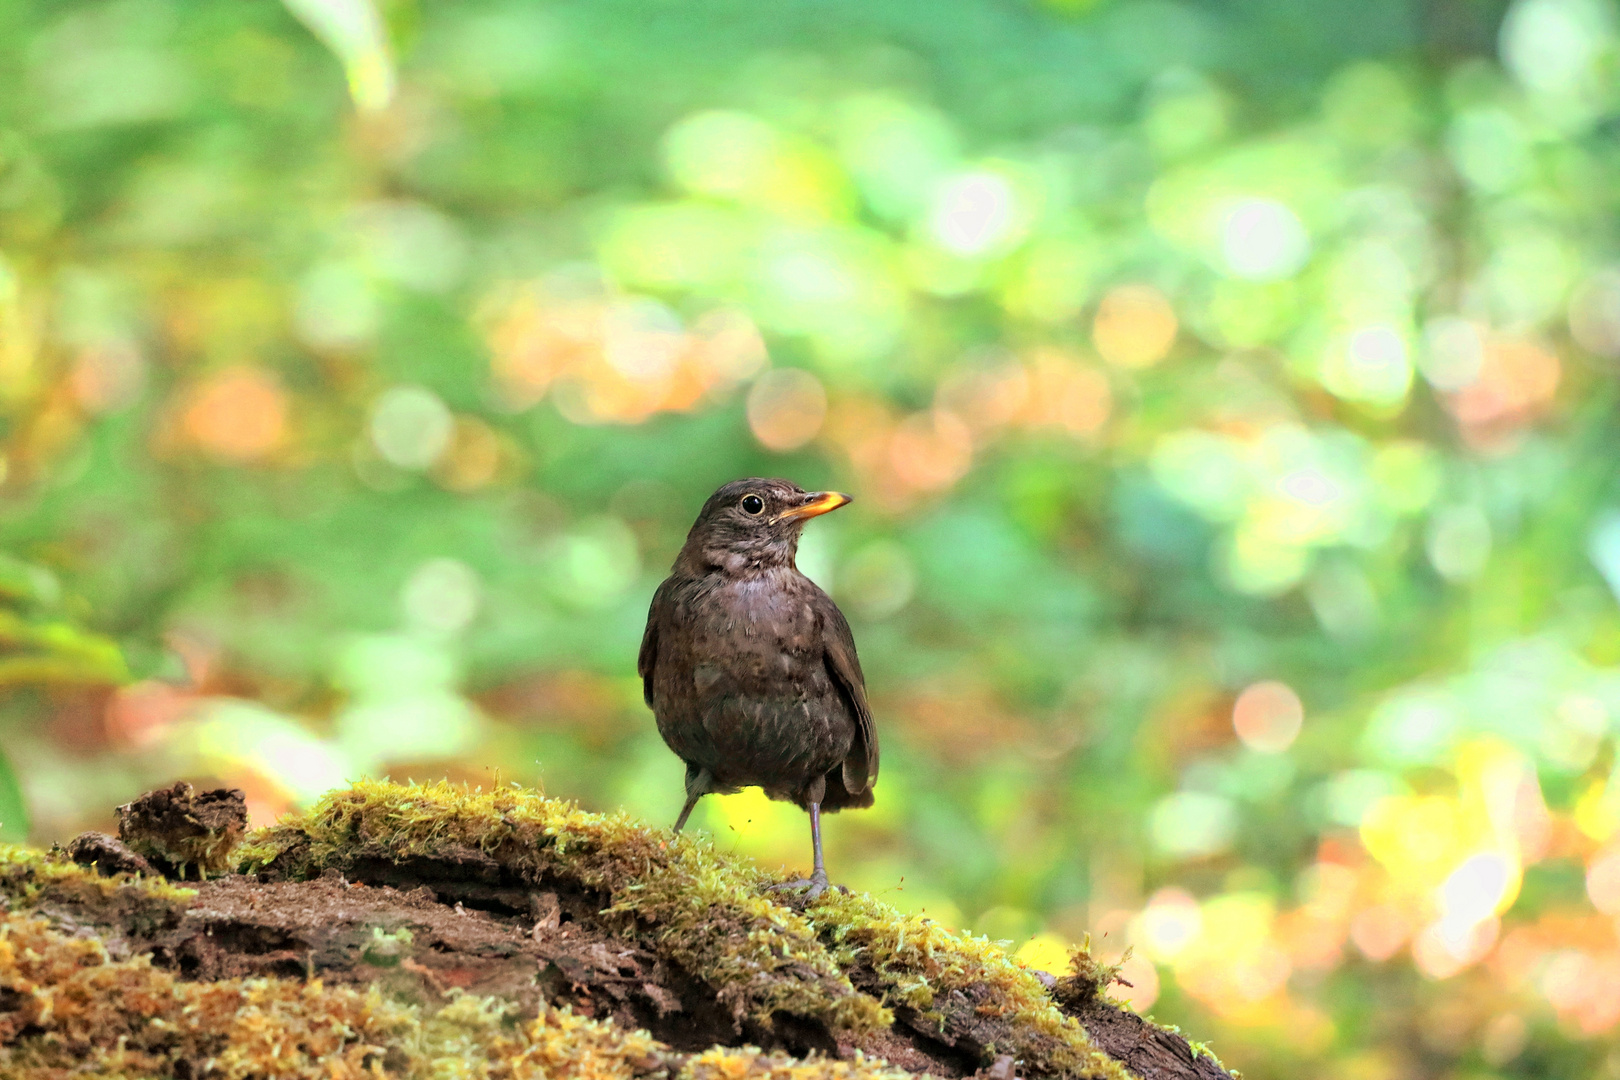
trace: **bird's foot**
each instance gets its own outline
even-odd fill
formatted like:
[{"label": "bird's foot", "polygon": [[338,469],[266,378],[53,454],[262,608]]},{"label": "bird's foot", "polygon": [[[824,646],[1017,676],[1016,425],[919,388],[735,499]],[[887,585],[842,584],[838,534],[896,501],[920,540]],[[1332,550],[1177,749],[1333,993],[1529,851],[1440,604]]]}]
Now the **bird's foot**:
[{"label": "bird's foot", "polygon": [[812,903],[832,887],[825,870],[818,870],[810,877],[775,884],[767,887],[765,892],[800,892],[802,902],[806,904]]}]

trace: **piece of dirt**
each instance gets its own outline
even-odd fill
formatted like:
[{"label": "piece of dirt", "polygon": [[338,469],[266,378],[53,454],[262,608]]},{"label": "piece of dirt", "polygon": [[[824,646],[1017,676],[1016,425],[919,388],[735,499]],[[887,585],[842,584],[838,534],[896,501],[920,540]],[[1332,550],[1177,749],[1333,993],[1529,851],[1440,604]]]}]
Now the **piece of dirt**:
[{"label": "piece of dirt", "polygon": [[189,869],[194,878],[224,870],[229,852],[242,839],[247,823],[245,793],[238,789],[218,789],[197,793],[191,785],[182,781],[170,788],[151,791],[118,808],[119,839],[133,851],[149,860],[167,876],[184,879]]},{"label": "piece of dirt", "polygon": [[94,868],[102,876],[113,876],[119,874],[155,875],[158,871],[144,858],[133,851],[121,841],[104,833],[91,831],[79,835],[69,842],[66,849],[68,856],[78,865]]}]

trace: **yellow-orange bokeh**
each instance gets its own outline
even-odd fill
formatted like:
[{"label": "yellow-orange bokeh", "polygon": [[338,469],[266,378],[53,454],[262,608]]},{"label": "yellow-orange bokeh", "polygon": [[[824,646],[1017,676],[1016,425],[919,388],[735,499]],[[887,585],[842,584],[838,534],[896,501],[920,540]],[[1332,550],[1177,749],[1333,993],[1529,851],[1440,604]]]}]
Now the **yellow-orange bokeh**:
[{"label": "yellow-orange bokeh", "polygon": [[275,375],[261,368],[241,366],[226,369],[205,378],[190,390],[183,410],[182,423],[186,435],[200,447],[214,456],[231,461],[245,462],[263,459],[281,446],[286,436],[289,404],[288,397]]},{"label": "yellow-orange bokeh", "polygon": [[1157,289],[1149,285],[1134,284],[1116,287],[1103,297],[1093,323],[1093,341],[1099,355],[1114,365],[1130,369],[1144,368],[1156,364],[1168,354],[1176,339],[1178,328],[1178,319],[1168,299]]}]

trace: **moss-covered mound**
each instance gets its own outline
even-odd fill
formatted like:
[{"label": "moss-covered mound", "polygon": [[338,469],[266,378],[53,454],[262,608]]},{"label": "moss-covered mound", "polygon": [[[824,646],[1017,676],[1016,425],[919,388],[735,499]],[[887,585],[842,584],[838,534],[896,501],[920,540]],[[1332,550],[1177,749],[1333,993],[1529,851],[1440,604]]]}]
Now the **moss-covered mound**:
[{"label": "moss-covered mound", "polygon": [[1081,954],[1075,972],[1057,982],[1014,961],[995,945],[898,912],[866,896],[832,892],[807,907],[789,905],[753,863],[717,855],[708,843],[528,792],[366,782],[329,795],[308,812],[251,835],[230,857],[235,871],[185,888],[123,871],[106,838],[79,846],[86,868],[59,854],[0,849],[0,1075],[174,1077],[660,1077],[666,1080],[806,1080],[916,1074],[1094,1078],[1227,1077],[1180,1039],[1106,1002],[1107,973]]},{"label": "moss-covered mound", "polygon": [[893,1018],[877,1001],[856,991],[803,916],[760,894],[767,881],[753,865],[720,858],[699,841],[646,827],[629,816],[589,814],[568,803],[523,790],[471,791],[446,784],[417,785],[367,782],[325,796],[312,810],[253,836],[238,854],[243,870],[305,880],[332,868],[353,876],[396,869],[446,866],[493,887],[487,902],[501,902],[500,888],[514,894],[549,886],[600,897],[599,918],[630,934],[645,937],[660,955],[709,983],[740,1020],[748,1016],[767,1026],[778,1012],[808,1018],[842,1030],[865,1031],[888,1027]]},{"label": "moss-covered mound", "polygon": [[386,999],[376,991],[274,978],[189,982],[153,967],[148,956],[113,961],[100,941],[65,934],[38,918],[13,913],[0,918],[0,990],[6,1009],[0,1021],[0,1074],[15,1080],[54,1080],[69,1076],[316,1080],[383,1077],[596,1080],[657,1076],[681,1080],[895,1080],[907,1075],[863,1061],[800,1061],[751,1049],[715,1049],[701,1055],[677,1055],[645,1033],[548,1007],[528,1022],[515,1022],[500,1003],[459,995],[433,1013]]}]

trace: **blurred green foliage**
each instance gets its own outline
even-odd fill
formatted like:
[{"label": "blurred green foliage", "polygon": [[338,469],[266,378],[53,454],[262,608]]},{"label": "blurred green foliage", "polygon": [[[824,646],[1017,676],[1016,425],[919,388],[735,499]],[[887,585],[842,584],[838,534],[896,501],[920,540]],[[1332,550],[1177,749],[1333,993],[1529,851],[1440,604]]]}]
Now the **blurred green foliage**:
[{"label": "blurred green foliage", "polygon": [[[663,820],[679,807],[681,770],[655,734],[632,670],[647,601],[705,495],[726,479],[761,473],[851,491],[857,503],[809,528],[800,562],[850,613],[884,736],[878,806],[828,824],[834,876],[1053,964],[1087,931],[1126,966],[1136,1004],[1212,1037],[1223,1058],[1256,1077],[1620,1076],[1620,790],[1615,749],[1620,700],[1620,539],[1613,412],[1620,343],[1617,14],[1609,0],[1332,4],[1315,0],[846,3],[195,1],[0,3],[0,683],[0,735],[41,841],[107,820],[112,804],[179,773],[243,786],[261,820],[363,773],[522,783]],[[797,865],[808,851],[802,813],[750,793],[706,800],[697,820],[725,847]],[[0,833],[26,821],[0,772]]]}]

